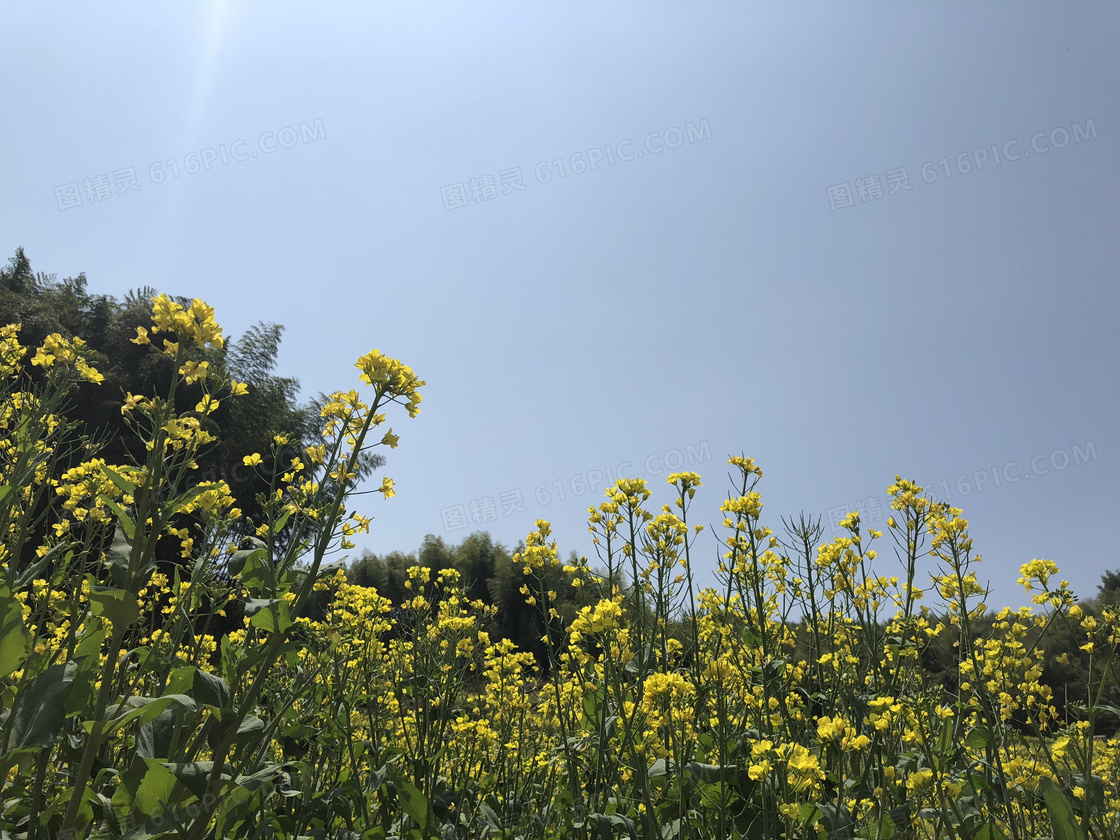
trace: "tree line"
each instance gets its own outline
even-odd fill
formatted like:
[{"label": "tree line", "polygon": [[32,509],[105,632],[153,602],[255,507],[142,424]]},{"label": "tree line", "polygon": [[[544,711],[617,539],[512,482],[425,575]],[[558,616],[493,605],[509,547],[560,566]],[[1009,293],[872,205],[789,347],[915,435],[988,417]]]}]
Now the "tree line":
[{"label": "tree line", "polygon": [[[412,596],[405,588],[409,568],[418,565],[431,568],[434,575],[444,568],[458,570],[471,597],[497,609],[491,631],[494,638],[510,638],[520,649],[533,652],[543,673],[547,672],[547,654],[542,640],[545,630],[539,608],[528,605],[520,589],[525,580],[521,566],[511,559],[524,545],[509,550],[485,532],[474,532],[455,546],[434,535],[427,535],[418,550],[408,553],[394,551],[381,555],[366,550],[346,568],[349,583],[371,587],[397,607]],[[1097,704],[1096,691],[1103,691],[1102,702],[1120,709],[1120,686],[1115,675],[1090,674],[1089,654],[1081,648],[1084,633],[1072,622],[1057,621],[1050,629],[1043,654],[1041,683],[1052,688],[1054,706],[1062,719],[1077,719],[1082,706]],[[925,671],[947,692],[956,692],[960,648],[956,628],[949,627],[925,644],[921,654]],[[1084,615],[1099,617],[1103,608],[1120,606],[1120,572],[1106,572],[1095,597],[1080,601]],[[588,603],[561,570],[552,570],[556,579],[550,583],[558,595],[556,605],[566,627],[580,608]],[[990,637],[995,613],[990,610],[973,624],[974,638]],[[1098,732],[1108,734],[1120,728],[1120,716],[1113,720],[1098,719]],[[685,643],[690,638],[687,628],[682,624],[673,628],[673,635]],[[1024,643],[1029,647],[1038,638],[1039,628],[1030,630]]]},{"label": "tree line", "polygon": [[[149,324],[153,287],[139,287],[120,299],[90,292],[85,273],[59,280],[56,275],[34,272],[22,247],[0,271],[0,323],[21,323],[20,339],[25,346],[36,346],[53,333],[85,339],[104,378],[102,386],[82,385],[71,414],[83,424],[86,447],[69,455],[75,463],[96,456],[110,463],[133,463],[143,455],[128,449],[136,437],[128,431],[121,409],[127,394],[165,394],[172,375],[170,359],[132,343],[138,326]],[[317,399],[300,401],[298,380],[277,374],[276,366],[283,326],[260,321],[207,360],[249,385],[248,397],[227,401],[205,421],[219,440],[199,461],[196,480],[225,480],[244,515],[241,537],[248,537],[263,519],[258,498],[267,491],[270,476],[285,469],[289,461],[317,438],[320,430]],[[496,608],[491,635],[511,640],[545,666],[544,624],[537,607],[527,604],[521,588],[526,578],[512,558],[522,546],[507,549],[484,532],[476,532],[454,546],[433,535],[426,536],[417,551],[377,554],[367,551],[347,566],[347,577],[354,584],[373,587],[397,608],[405,600],[408,568],[419,564],[434,570],[457,569],[466,585],[468,596]],[[1102,702],[1117,709],[1115,720],[1098,722],[1102,732],[1120,727],[1120,692],[1114,675],[1090,674],[1090,655],[1079,646],[1078,627],[1060,622],[1053,627],[1044,653],[1042,682],[1051,687],[1059,712],[1075,716],[1080,706],[1097,700],[1088,693],[1103,688]],[[949,691],[954,690],[959,650],[950,631],[930,640],[922,654],[927,670]],[[548,632],[561,633],[585,602],[560,569],[553,569],[550,584],[559,597],[554,604],[562,620]],[[1084,614],[1100,617],[1101,609],[1120,606],[1120,571],[1105,573],[1096,596],[1081,603]],[[265,462],[254,470],[245,469],[241,458],[252,452],[260,452]],[[185,410],[201,396],[187,387],[176,395]],[[285,450],[271,454],[274,435],[284,435],[290,442]],[[974,625],[977,633],[986,633],[994,619],[990,612]],[[364,475],[384,464],[378,455],[362,463]],[[177,545],[169,545],[165,563],[180,563]],[[321,597],[311,606],[323,614],[329,603]],[[240,615],[232,614],[230,626],[239,625]],[[682,640],[688,637],[684,627],[676,628]]]}]

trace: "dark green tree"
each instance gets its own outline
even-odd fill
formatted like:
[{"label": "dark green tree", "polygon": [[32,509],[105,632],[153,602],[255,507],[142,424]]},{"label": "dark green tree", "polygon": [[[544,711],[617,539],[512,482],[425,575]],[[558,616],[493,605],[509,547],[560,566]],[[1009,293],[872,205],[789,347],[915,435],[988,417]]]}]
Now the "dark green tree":
[{"label": "dark green tree", "polygon": [[[55,275],[33,272],[25,252],[20,247],[6,267],[0,268],[0,323],[20,323],[20,339],[25,346],[38,346],[50,333],[81,337],[93,352],[95,365],[105,378],[101,385],[82,384],[71,416],[82,422],[90,439],[98,442],[96,455],[111,463],[142,461],[141,445],[120,411],[126,394],[166,395],[172,372],[169,358],[132,342],[138,326],[150,326],[153,287],[141,287],[118,300],[111,296],[90,294],[85,274],[59,281]],[[199,459],[195,481],[226,480],[244,515],[233,537],[251,535],[263,518],[257,496],[268,492],[271,480],[285,471],[306,446],[317,440],[321,427],[317,400],[300,403],[298,379],[276,375],[275,370],[283,326],[260,322],[219,351],[213,351],[204,359],[250,387],[245,397],[223,400],[219,409],[204,420],[207,430],[218,437],[217,443]],[[201,397],[201,386],[182,388],[176,396],[179,410],[189,411]],[[358,470],[362,478],[384,463],[382,456],[367,453]],[[257,451],[265,461],[255,469],[245,467],[241,458]],[[273,456],[273,439],[280,434],[290,441]],[[177,302],[189,306],[190,298],[174,297]],[[95,454],[88,450],[79,454],[83,459]]]},{"label": "dark green tree", "polygon": [[[461,583],[468,597],[497,608],[489,631],[494,638],[509,638],[522,650],[534,653],[543,670],[547,669],[547,652],[543,642],[544,624],[539,607],[528,604],[521,588],[528,580],[512,556],[524,547],[520,543],[512,553],[485,532],[474,532],[456,546],[450,546],[440,537],[427,535],[418,551],[407,554],[397,551],[382,556],[366,551],[347,568],[348,579],[350,583],[374,588],[397,608],[409,596],[404,586],[410,568],[417,565],[431,568],[434,576],[441,569],[454,568],[460,573]],[[558,597],[554,605],[561,617],[552,631],[560,634],[584,604],[578,589],[572,586],[570,576],[561,569],[549,569],[545,581]],[[575,565],[574,552],[569,564]]]},{"label": "dark green tree", "polygon": [[1106,571],[1102,577],[1095,600],[1096,605],[1101,607],[1106,606],[1115,606],[1120,605],[1120,572],[1114,571]]}]

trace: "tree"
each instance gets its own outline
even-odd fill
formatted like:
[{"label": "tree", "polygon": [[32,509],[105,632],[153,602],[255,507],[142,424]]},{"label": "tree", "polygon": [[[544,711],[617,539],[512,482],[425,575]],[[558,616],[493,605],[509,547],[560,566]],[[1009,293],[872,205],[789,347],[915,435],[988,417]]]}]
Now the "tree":
[{"label": "tree", "polygon": [[1102,577],[1095,600],[1098,606],[1115,606],[1120,605],[1120,572],[1114,571],[1106,571]]},{"label": "tree", "polygon": [[[85,274],[59,281],[56,276],[33,272],[24,250],[19,247],[7,267],[0,268],[0,323],[19,323],[21,341],[27,346],[38,346],[50,333],[82,337],[93,351],[96,368],[105,376],[102,385],[83,384],[70,416],[83,422],[96,454],[110,463],[132,463],[143,458],[121,410],[126,395],[165,395],[172,376],[171,359],[132,342],[138,327],[151,324],[151,298],[158,293],[152,287],[137,288],[120,301],[110,296],[90,294]],[[235,379],[248,385],[248,395],[237,400],[227,400],[203,422],[219,441],[199,459],[193,481],[225,480],[244,515],[238,539],[250,535],[263,520],[257,496],[268,492],[271,480],[285,471],[304,448],[317,440],[322,427],[316,400],[300,403],[298,379],[276,375],[275,370],[283,326],[259,322],[239,338],[197,359],[225,369]],[[202,396],[200,385],[180,389],[175,398],[180,410],[190,410]],[[358,473],[363,477],[384,463],[382,457],[366,454]],[[243,465],[243,456],[259,452],[264,462],[254,469]],[[274,436],[289,440],[273,454]],[[176,301],[189,306],[190,299],[176,296]],[[75,457],[94,457],[87,450]]]},{"label": "tree", "polygon": [[[520,565],[512,557],[525,547],[520,543],[512,553],[485,532],[474,532],[456,546],[448,546],[441,537],[427,535],[418,551],[406,554],[397,550],[381,557],[367,550],[348,567],[347,574],[350,583],[374,588],[397,608],[411,595],[405,588],[409,567],[420,566],[431,568],[433,577],[442,569],[453,568],[460,573],[462,587],[469,598],[497,608],[490,631],[495,638],[509,638],[521,650],[534,653],[543,671],[548,669],[547,651],[542,640],[545,630],[539,607],[528,604],[521,588],[527,580]],[[572,586],[570,575],[559,569],[549,569],[545,580],[558,596],[553,605],[562,618],[552,630],[568,626],[584,602],[577,588]],[[574,551],[569,563],[575,565]]]}]

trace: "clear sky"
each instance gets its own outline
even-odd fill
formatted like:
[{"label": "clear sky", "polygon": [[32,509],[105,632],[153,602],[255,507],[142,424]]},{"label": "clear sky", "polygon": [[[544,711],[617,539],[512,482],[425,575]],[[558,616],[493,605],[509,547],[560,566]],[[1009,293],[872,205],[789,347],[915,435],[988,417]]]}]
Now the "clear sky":
[{"label": "clear sky", "polygon": [[[261,319],[286,325],[279,372],[300,378],[305,395],[358,385],[353,360],[374,346],[403,360],[428,382],[420,417],[391,419],[402,439],[383,472],[396,480],[396,498],[365,497],[375,525],[360,548],[414,550],[428,532],[455,542],[476,528],[512,547],[540,516],[551,520],[562,552],[592,553],[585,512],[619,470],[651,479],[656,504],[667,502],[669,467],[702,473],[692,520],[719,526],[728,454],[749,454],[763,467],[764,520],[778,531],[781,515],[860,508],[866,525],[882,528],[895,473],[923,482],[964,509],[998,604],[1022,604],[1017,568],[1034,557],[1051,559],[1086,597],[1120,560],[1112,546],[1119,489],[1117,287],[1120,210],[1120,5],[1106,3],[750,4],[297,4],[213,3],[4,6],[0,31],[1,258],[23,245],[36,271],[88,277],[92,291],[120,295],[143,284],[209,301],[230,336]],[[719,549],[711,533],[698,545],[709,570]]]}]

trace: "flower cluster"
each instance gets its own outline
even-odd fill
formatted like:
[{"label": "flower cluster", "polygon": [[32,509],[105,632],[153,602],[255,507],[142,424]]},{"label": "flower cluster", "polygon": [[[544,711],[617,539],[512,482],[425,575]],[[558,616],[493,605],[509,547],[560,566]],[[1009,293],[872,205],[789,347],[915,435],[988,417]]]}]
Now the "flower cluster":
[{"label": "flower cluster", "polygon": [[184,307],[163,293],[153,298],[153,325],[150,331],[144,327],[137,327],[137,335],[132,341],[137,344],[147,345],[151,343],[150,335],[165,333],[176,335],[177,341],[164,340],[164,352],[173,357],[177,354],[180,342],[189,340],[198,349],[222,348],[224,344],[221,327],[214,320],[215,310],[199,299],[194,299],[189,307]]}]

